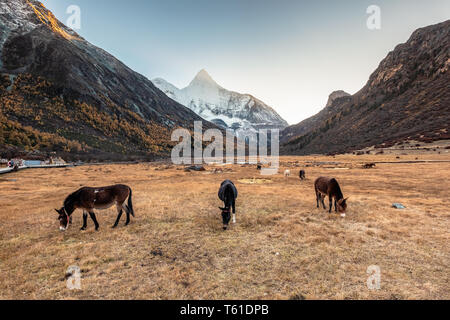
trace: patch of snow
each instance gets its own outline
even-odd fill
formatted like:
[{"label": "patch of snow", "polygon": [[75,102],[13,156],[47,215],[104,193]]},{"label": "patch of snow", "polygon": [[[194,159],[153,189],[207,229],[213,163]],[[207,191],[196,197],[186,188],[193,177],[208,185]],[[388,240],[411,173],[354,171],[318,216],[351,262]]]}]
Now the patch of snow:
[{"label": "patch of snow", "polygon": [[9,75],[9,79],[11,83],[10,86],[9,85],[6,89],[6,91],[10,92],[12,90],[15,80],[18,77],[15,75]]},{"label": "patch of snow", "polygon": [[138,114],[143,118],[145,119],[145,117],[141,111],[141,109],[135,104],[132,105],[136,112]]}]

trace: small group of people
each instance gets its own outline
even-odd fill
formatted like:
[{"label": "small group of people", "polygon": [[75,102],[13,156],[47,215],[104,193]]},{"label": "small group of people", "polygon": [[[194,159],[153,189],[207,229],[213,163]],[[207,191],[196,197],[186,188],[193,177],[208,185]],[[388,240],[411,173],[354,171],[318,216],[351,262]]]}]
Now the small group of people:
[{"label": "small group of people", "polygon": [[17,160],[11,159],[7,164],[8,168],[18,169],[22,164],[22,161],[21,160]]}]

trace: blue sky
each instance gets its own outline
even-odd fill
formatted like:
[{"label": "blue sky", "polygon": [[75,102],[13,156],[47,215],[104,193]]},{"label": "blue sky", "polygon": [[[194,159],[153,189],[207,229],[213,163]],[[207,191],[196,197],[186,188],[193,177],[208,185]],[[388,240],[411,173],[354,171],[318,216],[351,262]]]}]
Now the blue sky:
[{"label": "blue sky", "polygon": [[[121,1],[111,0],[43,0],[44,4],[65,24],[69,16],[66,12],[67,7],[74,4],[81,8],[81,30],[75,30],[87,40],[111,53],[134,70],[150,78],[161,77],[181,88],[187,86],[199,70],[205,68],[218,83],[229,90],[252,94],[273,107],[292,125],[320,111],[324,106],[330,93],[335,90],[344,90],[352,94],[361,89],[383,58],[398,44],[406,41],[415,29],[447,20],[450,16],[450,1],[446,0],[387,0],[381,1],[371,0],[309,1],[291,0],[137,0]],[[366,26],[368,15],[366,11],[369,5],[378,5],[381,9],[381,30],[369,30]]]}]

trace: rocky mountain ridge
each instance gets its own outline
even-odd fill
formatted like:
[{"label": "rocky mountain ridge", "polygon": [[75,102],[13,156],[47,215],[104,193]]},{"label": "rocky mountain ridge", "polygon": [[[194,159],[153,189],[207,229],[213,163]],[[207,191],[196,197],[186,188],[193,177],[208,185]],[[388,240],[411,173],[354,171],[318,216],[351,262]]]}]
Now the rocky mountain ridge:
[{"label": "rocky mountain ridge", "polygon": [[[91,44],[59,21],[40,2],[32,0],[0,0],[0,96],[2,125],[0,132],[0,145],[29,150],[39,150],[93,158],[118,159],[134,156],[143,157],[168,154],[171,148],[170,133],[176,127],[193,128],[193,122],[202,119],[184,106],[170,99],[146,78],[132,70],[107,52]],[[205,122],[204,127],[217,127],[211,123]]]},{"label": "rocky mountain ridge", "polygon": [[332,101],[319,114],[296,125],[286,128],[282,133],[282,152],[286,154],[343,153],[377,145],[389,146],[405,140],[416,140],[428,142],[450,138],[449,132],[450,122],[450,78],[448,70],[450,65],[450,20],[441,23],[416,30],[407,42],[399,45],[383,60],[362,89],[352,96],[343,96]]}]

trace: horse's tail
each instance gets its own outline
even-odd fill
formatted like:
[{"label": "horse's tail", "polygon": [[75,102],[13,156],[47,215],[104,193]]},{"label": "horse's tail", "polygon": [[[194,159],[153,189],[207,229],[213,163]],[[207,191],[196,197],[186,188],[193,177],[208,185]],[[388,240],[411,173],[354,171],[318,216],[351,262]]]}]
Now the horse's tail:
[{"label": "horse's tail", "polygon": [[128,202],[127,206],[130,214],[134,217],[135,217],[134,211],[132,203],[132,190],[129,186],[129,193]]}]

